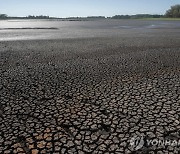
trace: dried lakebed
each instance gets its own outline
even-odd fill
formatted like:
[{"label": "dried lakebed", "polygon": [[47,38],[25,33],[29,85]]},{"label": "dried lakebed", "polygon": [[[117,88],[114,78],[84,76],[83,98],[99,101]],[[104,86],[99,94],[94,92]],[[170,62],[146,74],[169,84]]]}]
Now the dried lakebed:
[{"label": "dried lakebed", "polygon": [[143,141],[153,139],[169,139],[178,141],[180,138],[180,119],[179,115],[180,109],[180,48],[178,35],[177,37],[159,35],[151,37],[136,37],[106,38],[94,38],[76,39],[20,41],[0,42],[0,140],[0,153],[80,153],[143,153],[178,153],[180,147],[170,145],[164,146],[152,145],[148,146],[147,143],[137,149],[131,145],[131,139],[136,136],[143,137]]}]

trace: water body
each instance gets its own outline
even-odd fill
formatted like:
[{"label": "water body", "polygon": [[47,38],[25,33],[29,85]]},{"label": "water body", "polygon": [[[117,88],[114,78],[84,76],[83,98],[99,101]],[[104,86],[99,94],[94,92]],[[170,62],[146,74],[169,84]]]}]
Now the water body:
[{"label": "water body", "polygon": [[81,38],[104,37],[115,37],[124,36],[128,37],[148,34],[150,35],[157,34],[157,32],[162,32],[160,33],[167,32],[165,33],[171,32],[180,33],[180,21],[168,21],[134,20],[110,20],[88,21],[72,21],[38,20],[8,20],[2,21],[1,19],[0,24],[0,41],[15,40],[23,40],[46,39],[53,39],[76,38]]}]

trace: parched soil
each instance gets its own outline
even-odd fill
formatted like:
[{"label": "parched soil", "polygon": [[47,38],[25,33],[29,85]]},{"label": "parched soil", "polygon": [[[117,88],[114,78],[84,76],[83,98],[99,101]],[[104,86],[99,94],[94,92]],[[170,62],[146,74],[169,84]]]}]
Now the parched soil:
[{"label": "parched soil", "polygon": [[0,153],[34,153],[75,153],[82,154],[91,153],[95,154],[116,153],[178,153],[180,146],[149,146],[144,142],[144,146],[137,150],[130,144],[131,139],[136,136],[143,137],[144,140],[151,139],[166,139],[179,141],[180,137],[180,43],[179,36],[175,37],[163,35],[159,36],[128,37],[95,38],[50,40],[8,41],[0,42]]}]

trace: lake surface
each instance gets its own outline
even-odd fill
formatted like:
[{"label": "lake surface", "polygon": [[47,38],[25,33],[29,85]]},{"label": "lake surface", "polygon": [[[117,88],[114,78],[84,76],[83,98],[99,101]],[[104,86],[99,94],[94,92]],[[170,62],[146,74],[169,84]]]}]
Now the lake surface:
[{"label": "lake surface", "polygon": [[180,21],[165,21],[143,20],[110,20],[88,21],[60,21],[50,20],[52,21],[46,20],[4,20],[6,21],[0,20],[0,41],[14,40],[45,39],[53,39],[76,38],[81,38],[104,37],[119,37],[124,36],[129,37],[143,35],[155,35],[160,32],[161,34],[166,33],[180,33]]}]

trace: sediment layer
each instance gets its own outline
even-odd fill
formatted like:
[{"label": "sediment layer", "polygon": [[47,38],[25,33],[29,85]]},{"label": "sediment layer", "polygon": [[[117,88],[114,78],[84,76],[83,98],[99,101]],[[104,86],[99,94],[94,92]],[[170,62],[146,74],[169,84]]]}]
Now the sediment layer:
[{"label": "sediment layer", "polygon": [[[165,36],[128,38],[99,38],[48,40],[18,41],[0,42],[0,131],[0,153],[89,153],[130,153],[135,150],[130,144],[131,137],[142,136],[146,139],[171,139],[178,140],[180,137],[180,119],[179,115],[180,101],[180,47],[178,38]],[[177,153],[180,149],[178,146],[164,146],[166,147],[143,146],[137,153],[151,153],[155,152],[164,153]]]}]

